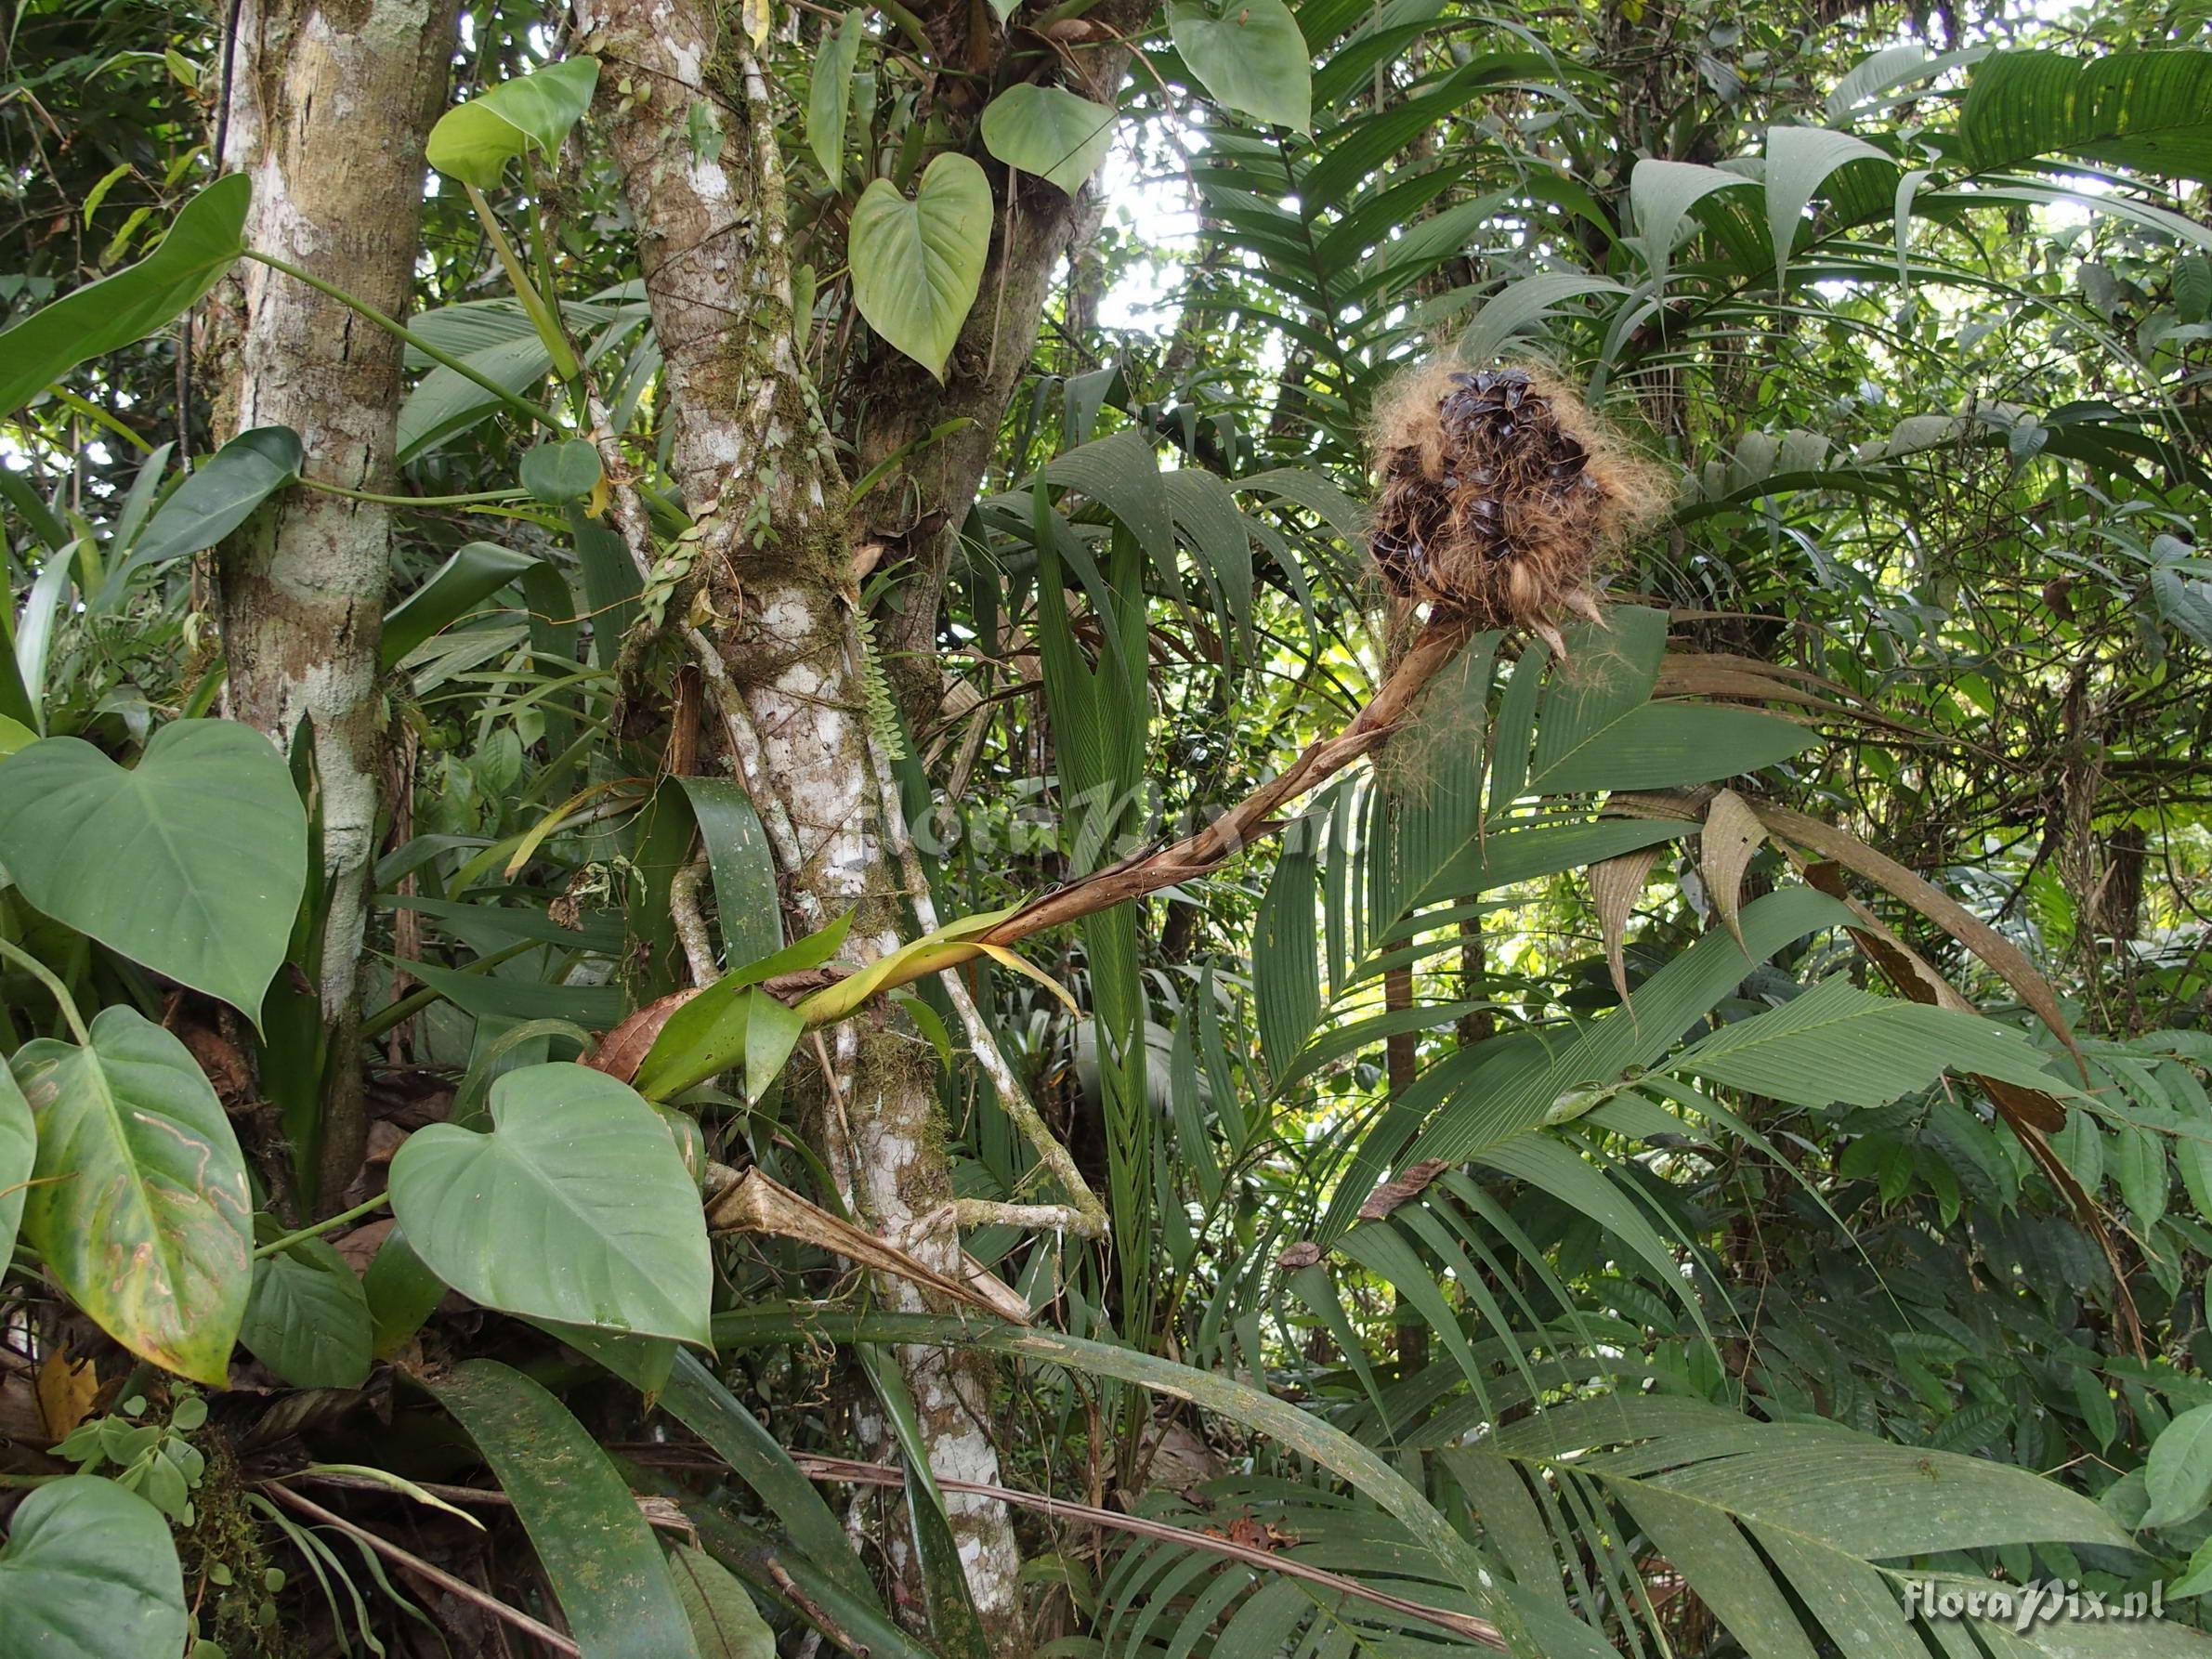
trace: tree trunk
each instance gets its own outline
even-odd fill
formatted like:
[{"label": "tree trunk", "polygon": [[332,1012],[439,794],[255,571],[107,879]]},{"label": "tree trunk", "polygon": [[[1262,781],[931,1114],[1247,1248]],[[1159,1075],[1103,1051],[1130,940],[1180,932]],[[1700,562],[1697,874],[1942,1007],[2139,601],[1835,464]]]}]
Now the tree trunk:
[{"label": "tree trunk", "polygon": [[[603,78],[598,109],[638,231],[640,265],[664,362],[672,437],[670,467],[694,522],[688,562],[714,614],[704,631],[674,624],[703,667],[726,751],[767,827],[792,915],[806,925],[855,909],[845,954],[868,960],[897,946],[900,921],[896,825],[879,782],[882,755],[869,730],[853,609],[857,596],[846,489],[799,358],[792,308],[785,198],[767,87],[739,37],[718,29],[694,0],[582,0],[576,14],[583,46],[625,70]],[[899,1025],[846,1023],[827,1034],[831,1065],[820,1104],[827,1160],[862,1221],[942,1274],[962,1274],[946,1139],[929,1047]],[[994,1372],[980,1354],[913,1348],[897,1353],[937,1475],[995,1483],[999,1458],[988,1430]],[[1027,1651],[1018,1556],[1007,1509],[994,1500],[949,1493],[947,1503],[970,1588],[996,1652]],[[687,125],[689,108],[705,98],[723,106],[726,139],[718,155],[696,155]],[[894,1310],[927,1307],[910,1281],[879,1277],[876,1295]],[[667,601],[671,620],[685,615],[687,588]],[[649,558],[640,527],[631,526],[632,546]]]},{"label": "tree trunk", "polygon": [[[289,750],[311,727],[320,791],[321,875],[329,892],[317,988],[327,1043],[319,1155],[321,1202],[334,1203],[357,1172],[362,1149],[358,975],[377,812],[383,718],[377,688],[380,626],[388,581],[392,515],[386,506],[308,490],[289,490],[221,549],[217,603],[228,665],[228,711]],[[454,31],[453,0],[244,0],[239,7],[223,165],[253,177],[248,245],[321,276],[390,316],[407,312],[412,287],[427,130],[444,104]],[[261,264],[248,263],[235,290],[235,368],[217,423],[221,434],[281,425],[300,435],[308,477],[356,490],[391,492],[401,365],[399,343],[325,295]]]},{"label": "tree trunk", "polygon": [[[857,506],[866,536],[914,559],[912,569],[901,584],[896,609],[878,620],[884,658],[901,706],[911,725],[936,711],[943,696],[934,662],[938,606],[961,529],[981,488],[1012,394],[1028,372],[1060,262],[1095,231],[1104,211],[1095,176],[1074,197],[1049,182],[988,163],[996,201],[995,229],[978,298],[949,359],[942,386],[919,364],[877,341],[849,383],[858,467],[864,473],[911,443],[923,446]],[[1089,14],[1096,27],[1094,41],[1070,53],[1081,68],[1070,89],[1111,107],[1132,55],[1120,40],[1141,24],[1145,7],[1134,0],[1106,0]],[[969,424],[932,443],[923,442],[934,429],[957,418]]]}]

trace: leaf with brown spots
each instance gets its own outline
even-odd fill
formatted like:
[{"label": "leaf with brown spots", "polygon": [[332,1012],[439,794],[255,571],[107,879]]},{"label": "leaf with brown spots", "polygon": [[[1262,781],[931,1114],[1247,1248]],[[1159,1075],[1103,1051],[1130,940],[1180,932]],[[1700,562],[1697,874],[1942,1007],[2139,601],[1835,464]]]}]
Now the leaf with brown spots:
[{"label": "leaf with brown spots", "polygon": [[1418,1161],[1391,1180],[1381,1183],[1373,1190],[1358,1210],[1358,1219],[1365,1221],[1382,1220],[1402,1205],[1418,1195],[1448,1167],[1445,1160],[1431,1158]]},{"label": "leaf with brown spots", "polygon": [[216,1092],[181,1040],[125,1005],[106,1008],[91,1024],[89,1048],[46,1039],[23,1044],[11,1065],[37,1125],[37,1161],[23,1209],[22,1233],[84,1313],[135,1353],[199,1382],[222,1387],[251,1287],[250,1206],[244,1160]]}]

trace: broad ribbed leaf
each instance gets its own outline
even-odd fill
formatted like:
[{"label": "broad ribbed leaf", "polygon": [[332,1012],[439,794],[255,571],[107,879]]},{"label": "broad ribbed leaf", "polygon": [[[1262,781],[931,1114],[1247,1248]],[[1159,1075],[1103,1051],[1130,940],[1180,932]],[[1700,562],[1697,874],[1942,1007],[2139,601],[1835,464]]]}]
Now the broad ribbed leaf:
[{"label": "broad ribbed leaf", "polygon": [[271,743],[251,727],[226,721],[184,719],[160,728],[135,766],[127,770],[76,738],[46,738],[0,763],[0,858],[26,899],[45,913],[155,971],[258,1017],[263,994],[284,956],[306,877],[308,826],[287,766]]},{"label": "broad ribbed leaf", "polygon": [[1806,211],[1831,174],[1850,162],[1868,160],[1887,164],[1890,159],[1870,144],[1846,134],[1820,128],[1784,126],[1767,130],[1764,178],[1769,232],[1774,259],[1777,287],[1784,282],[1790,255]]},{"label": "broad ribbed leaf", "polygon": [[183,1652],[189,1627],[181,1569],[166,1521],[151,1503],[107,1479],[71,1475],[38,1488],[15,1510],[6,1546],[0,1546],[0,1653],[42,1659],[171,1659]]},{"label": "broad ribbed leaf", "polygon": [[887,178],[872,179],[852,212],[847,245],[856,302],[865,320],[890,345],[942,379],[945,363],[978,294],[991,235],[993,198],[981,166],[966,157],[950,151],[939,155],[923,172],[914,199],[909,202]]},{"label": "broad ribbed leaf", "polygon": [[1635,164],[1630,180],[1630,195],[1645,263],[1656,278],[1663,281],[1670,262],[1671,254],[1682,234],[1682,220],[1699,201],[1723,189],[1754,187],[1756,181],[1740,174],[1701,164],[1645,158]]},{"label": "broad ribbed leaf", "polygon": [[0,1065],[0,1261],[9,1260],[35,1160],[36,1130],[33,1114],[9,1067]]},{"label": "broad ribbed leaf", "polygon": [[413,1250],[449,1286],[483,1305],[527,1316],[704,1342],[713,1272],[696,1186],[655,1111],[628,1087],[605,1074],[576,1065],[547,1064],[507,1072],[491,1087],[489,1134],[438,1123],[412,1134],[391,1162],[392,1206]]},{"label": "broad ribbed leaf", "polygon": [[1926,1087],[1947,1070],[1976,1074],[2060,1095],[2078,1092],[2044,1066],[2042,1057],[2022,1035],[1974,1014],[1874,995],[1837,975],[1769,1012],[1732,1023],[1692,1047],[1674,1063],[1681,1069],[1724,1085],[1804,1105],[1878,1105]]},{"label": "broad ribbed leaf", "polygon": [[80,1308],[133,1352],[197,1381],[222,1387],[251,1287],[249,1197],[244,1162],[223,1108],[190,1052],[177,1038],[124,1005],[103,1009],[90,1025],[90,1049],[49,1039],[24,1043],[12,1057],[11,1068],[35,1119],[38,1143],[33,1182],[25,1198],[21,1233]]},{"label": "broad ribbed leaf", "polygon": [[231,174],[214,181],[184,206],[160,245],[143,260],[43,307],[0,334],[0,416],[12,414],[44,387],[81,362],[131,344],[169,323],[205,295],[242,254],[244,223],[252,188],[246,174]]},{"label": "broad ribbed leaf", "polygon": [[479,1447],[519,1518],[584,1659],[702,1659],[661,1547],[608,1456],[554,1395],[520,1373],[491,1360],[465,1363],[432,1391]]}]

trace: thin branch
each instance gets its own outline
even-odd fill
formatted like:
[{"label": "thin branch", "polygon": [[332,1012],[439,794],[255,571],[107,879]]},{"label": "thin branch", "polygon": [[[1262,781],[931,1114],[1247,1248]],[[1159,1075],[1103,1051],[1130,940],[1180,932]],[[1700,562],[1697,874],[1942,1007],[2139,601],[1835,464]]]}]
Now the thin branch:
[{"label": "thin branch", "polygon": [[[1007,1115],[1015,1122],[1043,1165],[1069,1196],[1069,1206],[1007,1205],[971,1199],[956,1207],[956,1224],[973,1227],[1000,1223],[1025,1226],[1045,1224],[1088,1238],[1104,1238],[1109,1231],[1109,1214],[1086,1182],[1067,1149],[1054,1135],[1021,1085],[957,968],[943,971],[939,978],[958,1014],[976,1064],[992,1084]],[[898,860],[910,902],[924,934],[939,928],[929,882],[906,826],[901,800],[884,749],[872,729],[864,729],[864,738],[879,797],[885,845]],[[857,619],[848,613],[845,640],[851,672],[857,682],[865,673]]]},{"label": "thin branch", "polygon": [[[1499,1652],[1511,1651],[1497,1625],[1479,1616],[1436,1607],[1376,1589],[1357,1580],[1311,1566],[1275,1551],[1161,1522],[992,1484],[965,1481],[939,1474],[936,1481],[945,1490],[984,1496],[1060,1519],[1178,1544],[1326,1587],[1464,1637]],[[792,1452],[792,1459],[811,1479],[837,1483],[903,1487],[907,1475],[897,1467]]]},{"label": "thin branch", "polygon": [[277,1500],[323,1524],[333,1526],[353,1537],[404,1570],[465,1600],[558,1652],[581,1659],[582,1650],[571,1639],[529,1614],[504,1602],[461,1578],[429,1563],[371,1531],[355,1524],[278,1483],[269,1482],[259,1488]]}]

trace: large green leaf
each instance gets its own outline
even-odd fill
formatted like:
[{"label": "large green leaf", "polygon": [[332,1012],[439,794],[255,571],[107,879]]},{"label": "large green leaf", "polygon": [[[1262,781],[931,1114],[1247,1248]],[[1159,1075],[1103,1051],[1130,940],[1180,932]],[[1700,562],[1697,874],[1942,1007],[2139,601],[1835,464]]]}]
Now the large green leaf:
[{"label": "large green leaf", "polygon": [[365,1380],[373,1365],[374,1342],[370,1306],[360,1279],[332,1246],[315,1237],[255,1262],[253,1286],[240,1333],[240,1341],[278,1377],[298,1388],[354,1388]]},{"label": "large green leaf", "polygon": [[45,738],[0,763],[0,857],[27,900],[45,913],[153,970],[257,1017],[265,990],[283,959],[307,874],[307,819],[285,763],[268,740],[248,726],[223,720],[176,721],[156,732],[136,766],[125,770],[88,743],[74,738]]},{"label": "large green leaf", "polygon": [[242,432],[197,467],[164,503],[135,545],[123,573],[210,548],[237,529],[268,498],[298,481],[305,455],[298,435],[287,426],[267,426]]},{"label": "large green leaf", "polygon": [[864,319],[885,341],[941,379],[947,359],[979,291],[992,229],[992,192],[980,166],[965,156],[947,151],[923,171],[914,201],[907,201],[887,178],[872,179],[852,212],[848,245],[855,300]]},{"label": "large green leaf", "polygon": [[252,190],[247,176],[234,173],[214,181],[184,206],[160,245],[143,260],[49,304],[0,333],[0,416],[10,414],[76,364],[131,344],[165,325],[206,294],[244,251],[243,226]]},{"label": "large green leaf", "polygon": [[2023,1035],[1970,1013],[1877,996],[1837,975],[1768,1012],[1732,1023],[1693,1046],[1672,1063],[1680,1069],[1745,1091],[1811,1106],[1882,1104],[1932,1083],[1944,1070],[1971,1073],[2055,1094],[2077,1092],[2043,1066],[2042,1058]]},{"label": "large green leaf", "polygon": [[700,1652],[660,1545],[607,1455],[555,1396],[522,1374],[491,1360],[472,1360],[432,1390],[477,1443],[516,1509],[584,1659],[700,1659]]},{"label": "large green leaf", "polygon": [[841,183],[845,137],[853,92],[853,80],[866,22],[866,10],[857,7],[847,11],[834,32],[826,32],[810,80],[805,130],[807,141],[826,178],[835,187]]},{"label": "large green leaf", "polygon": [[670,1565],[674,1586],[703,1659],[776,1659],[775,1633],[763,1618],[743,1584],[703,1550],[678,1545],[671,1549]]},{"label": "large green leaf", "polygon": [[34,1116],[38,1140],[34,1183],[25,1197],[21,1232],[82,1311],[132,1352],[192,1379],[222,1387],[251,1287],[250,1208],[244,1162],[222,1106],[190,1052],[177,1038],[124,1005],[103,1009],[91,1025],[89,1049],[49,1039],[25,1043],[11,1059],[13,1073]]},{"label": "large green leaf", "polygon": [[1889,158],[1871,145],[1850,135],[1823,128],[1779,126],[1769,129],[1766,137],[1765,178],[1769,231],[1774,258],[1777,286],[1785,281],[1788,262],[1807,208],[1832,173],[1852,162],[1869,160],[1889,166]]},{"label": "large green leaf", "polygon": [[33,1113],[7,1066],[0,1066],[0,1262],[9,1259],[34,1166],[36,1133]]},{"label": "large green leaf", "polygon": [[31,1494],[15,1513],[7,1543],[0,1550],[0,1653],[39,1659],[174,1659],[184,1651],[189,1621],[178,1559],[166,1522],[151,1503],[109,1480],[79,1475],[54,1481]]},{"label": "large green leaf", "polygon": [[2070,156],[2198,179],[2212,177],[2212,56],[2196,50],[2117,52],[2092,59],[2042,51],[1998,51],[1972,69],[1959,123],[1963,163],[1975,172],[2005,168],[2042,156]]},{"label": "large green leaf", "polygon": [[1206,0],[1170,0],[1169,16],[1172,41],[1187,67],[1216,102],[1232,111],[1302,132],[1312,130],[1312,55],[1294,16],[1283,0],[1228,0],[1218,10]]},{"label": "large green leaf", "polygon": [[1044,178],[1071,195],[1082,187],[1112,148],[1115,111],[1060,87],[1024,82],[999,95],[985,111],[979,126],[986,147],[993,156],[1010,166]]},{"label": "large green leaf", "polygon": [[449,1286],[485,1306],[533,1317],[705,1342],[713,1274],[698,1191],[661,1120],[633,1090],[603,1073],[571,1064],[546,1064],[505,1073],[491,1088],[488,1134],[439,1123],[415,1132],[394,1157],[389,1174],[393,1208],[413,1250]]},{"label": "large green leaf", "polygon": [[600,70],[596,59],[577,56],[494,86],[470,101],[447,111],[433,127],[427,140],[426,158],[433,168],[484,190],[495,189],[508,162],[532,150],[548,158],[556,154],[565,135],[589,107]]},{"label": "large green leaf", "polygon": [[2212,1404],[2201,1404],[2182,1413],[2159,1432],[2150,1449],[2144,1475],[2150,1506],[2143,1518],[2145,1527],[2169,1526],[2200,1514],[2212,1496]]},{"label": "large green leaf", "polygon": [[534,557],[486,541],[463,543],[427,581],[385,616],[380,644],[382,664],[389,669],[420,645],[470,614],[479,603],[503,590],[541,562]]}]

